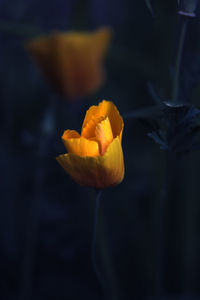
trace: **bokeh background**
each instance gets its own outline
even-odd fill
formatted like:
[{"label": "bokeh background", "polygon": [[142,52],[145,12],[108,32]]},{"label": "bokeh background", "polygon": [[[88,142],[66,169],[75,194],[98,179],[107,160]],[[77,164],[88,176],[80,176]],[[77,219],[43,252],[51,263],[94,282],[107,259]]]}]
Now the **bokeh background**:
[{"label": "bokeh background", "polygon": [[[0,300],[19,299],[24,267],[24,258],[27,251],[33,251],[33,269],[30,299],[44,300],[53,299],[59,300],[68,299],[102,299],[102,289],[97,280],[91,260],[91,248],[96,191],[77,186],[56,162],[55,157],[65,151],[61,138],[63,131],[68,128],[80,130],[85,112],[90,106],[106,99],[114,102],[122,115],[140,108],[154,105],[154,96],[149,88],[151,83],[162,101],[170,99],[175,60],[180,32],[181,19],[179,15],[176,1],[172,0],[165,1],[153,0],[154,18],[142,0],[11,0],[0,0],[0,174]],[[149,299],[155,297],[157,286],[157,264],[160,263],[160,289],[164,299],[200,299],[200,217],[199,152],[194,152],[182,158],[173,177],[173,187],[164,210],[162,241],[162,248],[158,241],[160,223],[159,218],[160,197],[168,163],[166,153],[147,136],[148,130],[138,119],[127,119],[125,123],[123,146],[126,172],[124,180],[119,186],[104,191],[101,198],[96,251],[97,264],[104,281],[105,299],[125,300],[134,299]],[[24,44],[29,38],[56,30],[94,30],[103,25],[109,25],[113,30],[114,36],[105,61],[107,78],[103,87],[90,97],[74,102],[61,99],[47,83],[24,48]],[[198,106],[200,102],[200,15],[197,8],[197,18],[192,19],[188,25],[181,71],[181,87],[180,96],[183,101],[191,101]]]}]

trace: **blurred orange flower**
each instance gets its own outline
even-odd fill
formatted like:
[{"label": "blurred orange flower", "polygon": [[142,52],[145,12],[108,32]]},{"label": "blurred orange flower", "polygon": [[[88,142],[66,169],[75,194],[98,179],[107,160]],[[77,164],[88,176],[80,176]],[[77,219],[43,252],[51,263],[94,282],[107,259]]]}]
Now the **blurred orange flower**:
[{"label": "blurred orange flower", "polygon": [[124,174],[124,166],[123,153],[121,143],[123,129],[124,125],[123,120],[116,107],[112,102],[104,100],[97,106],[91,106],[87,112],[85,117],[80,136],[75,130],[66,130],[62,137],[63,142],[68,152],[67,154],[58,155],[57,160],[67,173],[80,185],[92,187],[99,189],[105,188],[119,184],[123,180]]},{"label": "blurred orange flower", "polygon": [[28,51],[35,61],[40,69],[44,74],[49,82],[57,91],[61,95],[70,99],[74,99],[83,97],[96,91],[104,82],[104,73],[103,62],[111,37],[111,29],[103,27],[92,33],[71,32],[63,33],[55,32],[48,36],[40,37],[34,39],[27,42],[26,47]]}]

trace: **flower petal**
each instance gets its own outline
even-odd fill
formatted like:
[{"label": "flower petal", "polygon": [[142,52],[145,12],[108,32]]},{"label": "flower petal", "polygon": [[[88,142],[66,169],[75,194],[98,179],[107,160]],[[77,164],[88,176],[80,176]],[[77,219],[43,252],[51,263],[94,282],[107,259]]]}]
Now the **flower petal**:
[{"label": "flower petal", "polygon": [[60,73],[60,78],[62,82],[63,89],[63,93],[71,98],[81,97],[94,91],[102,84],[104,79],[103,77],[102,62],[100,63],[97,52],[97,48],[93,46],[96,42],[96,38],[95,34],[72,32],[68,33],[58,34],[54,36],[55,44],[57,44],[57,66]]},{"label": "flower petal", "polygon": [[121,141],[122,136],[123,127],[124,125],[123,120],[118,111],[116,107],[113,103],[109,101],[104,100],[97,106],[91,106],[86,113],[82,128],[82,133],[84,130],[84,129],[89,121],[92,119],[94,119],[102,117],[108,117],[110,122],[114,138],[118,136],[119,136]]},{"label": "flower petal", "polygon": [[[60,34],[52,33],[54,34],[52,34],[48,36],[42,36],[28,41],[25,46],[28,51],[33,58],[43,74],[45,75],[50,84],[52,84],[58,92],[62,93],[62,86],[61,77],[59,71],[59,67],[54,67],[57,66],[57,61],[59,56],[57,52],[58,52],[58,44],[57,42],[60,38]],[[57,36],[57,38],[56,39],[53,37]]]},{"label": "flower petal", "polygon": [[38,37],[27,42],[26,47],[28,51],[34,59],[40,69],[44,74],[49,82],[58,92],[60,94],[71,99],[79,98],[94,92],[104,83],[104,75],[103,60],[110,41],[111,31],[109,28],[101,28],[94,32],[54,32],[47,36]]},{"label": "flower petal", "polygon": [[110,28],[106,27],[101,27],[94,33],[95,41],[94,43],[93,41],[93,45],[96,49],[96,51],[95,51],[99,56],[100,57],[104,57],[110,42],[112,35],[112,30]]},{"label": "flower petal", "polygon": [[85,157],[79,156],[75,154],[70,153],[61,155],[57,157],[57,160],[67,173],[79,184],[83,186],[93,187],[98,189],[102,189],[119,184],[123,180],[124,174],[124,165],[123,154],[121,144],[119,137],[116,137],[113,141],[108,147],[106,152],[103,156],[91,157]]},{"label": "flower petal", "polygon": [[63,135],[62,138],[64,144],[66,148],[69,153],[73,153],[80,156],[98,156],[99,154],[99,149],[98,142],[85,139],[86,138],[80,137],[80,136],[76,131],[72,130],[66,130]]},{"label": "flower petal", "polygon": [[95,131],[97,124],[104,120],[105,118],[106,117],[102,116],[98,118],[94,118],[94,117],[88,122],[84,128],[82,128],[81,136],[86,138],[88,139],[95,138]]},{"label": "flower petal", "polygon": [[63,141],[68,139],[75,138],[80,138],[80,136],[78,132],[74,130],[65,130],[63,134],[62,139]]},{"label": "flower petal", "polygon": [[98,141],[100,150],[100,154],[103,155],[104,155],[108,146],[113,140],[113,135],[110,123],[108,116],[106,119],[97,124],[95,131],[96,140]]}]

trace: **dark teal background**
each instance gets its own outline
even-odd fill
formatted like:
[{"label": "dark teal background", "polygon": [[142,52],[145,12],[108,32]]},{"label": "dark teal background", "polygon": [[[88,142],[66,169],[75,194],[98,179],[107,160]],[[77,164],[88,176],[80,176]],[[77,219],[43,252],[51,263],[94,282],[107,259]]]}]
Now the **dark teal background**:
[{"label": "dark teal background", "polygon": [[[31,215],[38,220],[31,299],[44,300],[102,299],[101,292],[91,261],[91,246],[95,198],[95,191],[77,186],[65,173],[54,158],[65,151],[60,137],[65,129],[76,129],[80,131],[85,112],[90,106],[106,99],[114,102],[122,115],[141,107],[152,105],[154,101],[147,84],[151,82],[162,101],[169,100],[171,96],[173,73],[181,23],[176,1],[172,0],[164,1],[152,0],[155,15],[153,19],[143,0],[95,0],[91,1],[59,0],[0,0],[0,176],[0,300],[19,300],[24,252],[27,239],[35,240],[27,230]],[[124,181],[118,186],[104,191],[101,199],[97,243],[97,263],[105,282],[106,298],[118,300],[147,299],[155,296],[156,282],[156,266],[158,259],[157,242],[160,196],[166,172],[167,156],[147,135],[149,129],[137,120],[125,120],[123,144],[126,171]],[[114,37],[106,59],[107,80],[104,86],[94,95],[74,103],[59,98],[46,82],[24,49],[24,44],[29,38],[56,30],[78,29],[83,30],[93,30],[103,25],[110,25],[113,29]],[[200,196],[199,171],[200,165],[199,152],[194,152],[182,158],[173,177],[173,192],[169,194],[164,216],[161,291],[166,299],[200,299]],[[200,105],[200,21],[200,14],[197,8],[197,18],[192,19],[188,26],[181,69],[180,99]],[[55,110],[58,116],[55,122]]]}]

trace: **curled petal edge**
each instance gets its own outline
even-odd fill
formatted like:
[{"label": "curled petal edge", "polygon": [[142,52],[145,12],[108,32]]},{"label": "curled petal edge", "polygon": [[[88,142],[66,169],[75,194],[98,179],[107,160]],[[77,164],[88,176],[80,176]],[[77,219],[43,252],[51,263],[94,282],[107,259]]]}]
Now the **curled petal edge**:
[{"label": "curled petal edge", "polygon": [[124,125],[123,120],[118,110],[115,105],[111,101],[103,100],[103,101],[98,104],[100,105],[94,106],[94,105],[89,108],[86,113],[82,128],[82,133],[84,130],[84,129],[86,126],[90,121],[90,120],[95,119],[102,117],[108,117],[112,128],[114,138],[118,136],[120,137],[120,142],[122,139],[122,134]]}]

